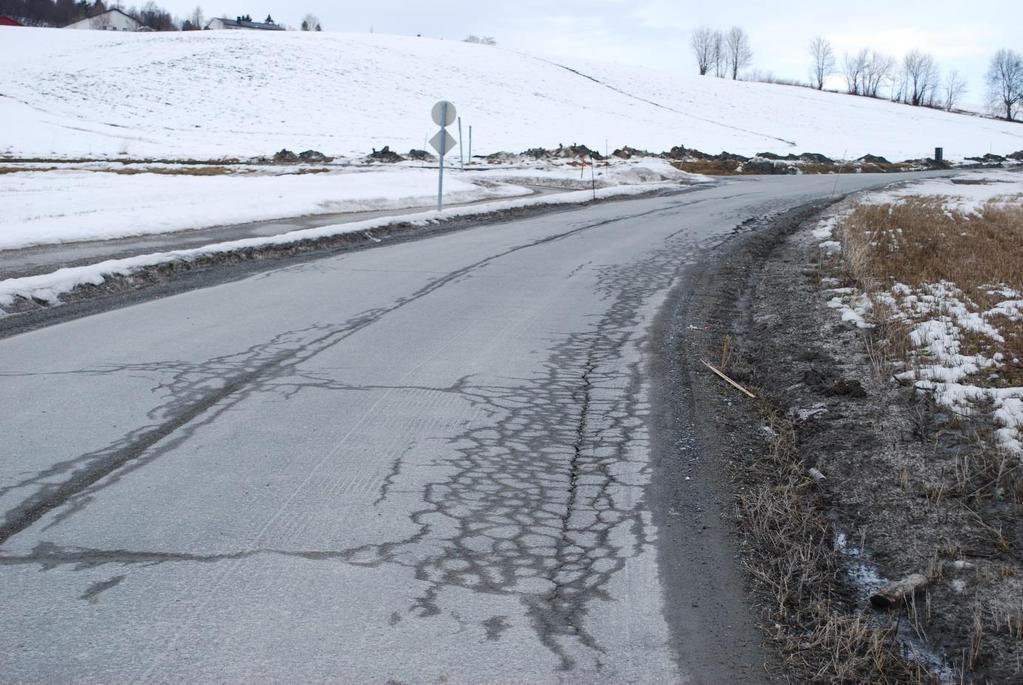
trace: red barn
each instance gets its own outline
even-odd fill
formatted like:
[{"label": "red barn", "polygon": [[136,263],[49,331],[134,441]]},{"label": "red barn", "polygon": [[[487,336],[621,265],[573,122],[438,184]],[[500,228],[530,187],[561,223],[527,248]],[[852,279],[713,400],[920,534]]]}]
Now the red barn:
[{"label": "red barn", "polygon": [[0,16],[0,26],[22,26],[22,24],[14,19],[6,16]]}]

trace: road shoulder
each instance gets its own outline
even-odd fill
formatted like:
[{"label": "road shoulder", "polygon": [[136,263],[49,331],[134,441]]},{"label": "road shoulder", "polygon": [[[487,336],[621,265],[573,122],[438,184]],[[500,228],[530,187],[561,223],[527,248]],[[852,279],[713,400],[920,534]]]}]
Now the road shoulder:
[{"label": "road shoulder", "polygon": [[[890,380],[872,360],[870,334],[843,323],[822,296],[819,250],[808,229],[817,223],[781,222],[724,244],[720,260],[708,260],[676,298],[659,356],[669,362],[656,369],[663,394],[675,392],[660,423],[675,428],[676,443],[661,437],[663,454],[676,456],[672,465],[662,455],[654,497],[677,503],[661,517],[676,516],[662,544],[662,571],[684,579],[675,606],[688,608],[698,595],[725,597],[692,630],[713,631],[716,615],[729,622],[744,614],[732,594],[751,598],[750,621],[762,626],[768,668],[779,677],[848,682],[932,682],[963,677],[1004,683],[1018,677],[1019,621],[1019,569],[1020,519],[1012,513],[1020,479],[978,450],[972,437],[977,429]],[[879,610],[870,601],[880,589],[915,576],[925,579],[925,588]],[[751,400],[706,369],[701,360],[708,360],[759,397]],[[746,640],[724,631],[739,660],[756,658]],[[686,421],[694,427],[695,445],[680,441]]]},{"label": "road shoulder", "polygon": [[744,426],[745,401],[708,373],[701,362],[721,341],[720,331],[727,329],[745,305],[742,296],[752,273],[780,240],[825,205],[816,202],[779,215],[763,225],[745,224],[721,245],[708,251],[674,288],[653,327],[651,345],[653,472],[649,498],[659,530],[659,559],[669,624],[672,628],[680,661],[699,683],[771,683],[776,661],[762,644],[764,637],[757,627],[759,619],[747,596],[727,461],[732,454],[754,448]]}]

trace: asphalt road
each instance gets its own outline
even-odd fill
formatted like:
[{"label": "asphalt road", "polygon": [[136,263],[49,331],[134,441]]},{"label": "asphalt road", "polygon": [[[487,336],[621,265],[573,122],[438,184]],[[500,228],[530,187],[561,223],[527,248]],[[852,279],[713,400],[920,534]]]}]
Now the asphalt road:
[{"label": "asphalt road", "polygon": [[[755,681],[759,657],[748,625],[731,625],[711,655],[692,655],[686,636],[707,610],[666,605],[667,590],[691,573],[734,575],[734,568],[666,569],[658,523],[686,500],[686,491],[654,497],[650,423],[650,324],[702,251],[745,220],[830,195],[831,177],[782,177],[735,182],[680,195],[599,205],[317,260],[0,339],[0,675],[1,682],[713,683],[728,673]],[[722,622],[743,614],[739,592],[719,599]],[[890,183],[891,177],[842,177],[843,190]]]}]

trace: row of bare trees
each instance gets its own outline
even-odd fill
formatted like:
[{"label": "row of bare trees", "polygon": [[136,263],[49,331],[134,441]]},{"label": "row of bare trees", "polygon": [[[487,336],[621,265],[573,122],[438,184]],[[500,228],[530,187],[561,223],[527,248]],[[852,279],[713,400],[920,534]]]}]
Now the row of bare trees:
[{"label": "row of bare trees", "polygon": [[[918,106],[936,106],[939,102],[948,109],[953,108],[965,91],[965,83],[956,71],[950,72],[945,91],[941,90],[940,70],[932,56],[917,50],[910,51],[901,62],[890,56],[875,50],[862,49],[858,53],[845,53],[841,71],[849,94],[880,98],[883,89],[887,89],[891,99]],[[829,77],[836,73],[837,59],[831,43],[825,38],[818,36],[809,43],[808,51],[811,58],[810,73],[812,87],[822,91]]]},{"label": "row of bare trees", "polygon": [[691,47],[696,57],[700,75],[712,74],[717,77],[723,78],[729,76],[734,80],[738,79],[742,71],[750,66],[753,60],[753,53],[748,34],[740,27],[736,26],[724,32],[706,27],[701,27],[694,31],[691,38]]},{"label": "row of bare trees", "polygon": [[[968,84],[959,71],[954,69],[946,72],[943,78],[938,64],[932,55],[918,50],[912,50],[900,61],[877,51],[864,49],[856,53],[845,53],[841,72],[845,79],[847,93],[879,98],[885,88],[891,100],[916,106],[939,107],[950,111],[959,104],[968,89]],[[1023,103],[1023,56],[1012,50],[1002,49],[993,57],[986,78],[991,103],[994,111],[1011,121]],[[836,72],[836,55],[829,41],[817,36],[809,44],[811,86],[821,90],[829,76]]]},{"label": "row of bare trees", "polygon": [[[919,50],[911,50],[900,60],[876,50],[864,49],[854,53],[845,53],[840,66],[833,45],[825,37],[817,36],[808,44],[810,86],[822,91],[831,76],[839,74],[844,77],[846,90],[850,94],[872,97],[885,97],[914,106],[924,106],[952,110],[958,106],[968,90],[967,82],[958,70],[952,69],[943,74],[934,56]],[[690,44],[700,75],[729,76],[735,80],[753,62],[748,34],[737,26],[726,33],[701,26],[692,33]],[[992,110],[1002,117],[1012,121],[1023,109],[1023,55],[1013,50],[1002,49],[992,59],[985,78]],[[779,79],[770,79],[774,82],[787,82]]]}]

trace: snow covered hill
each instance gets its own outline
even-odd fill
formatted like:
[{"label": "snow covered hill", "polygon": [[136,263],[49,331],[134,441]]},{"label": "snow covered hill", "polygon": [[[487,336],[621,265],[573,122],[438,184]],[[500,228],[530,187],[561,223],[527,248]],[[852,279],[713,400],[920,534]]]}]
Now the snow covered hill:
[{"label": "snow covered hill", "polygon": [[431,104],[442,97],[455,102],[466,124],[474,125],[474,154],[581,143],[599,149],[628,145],[660,152],[678,144],[711,152],[818,152],[847,159],[870,153],[896,160],[925,157],[942,145],[950,158],[1023,150],[1023,126],[793,87],[729,81],[609,64],[555,62],[494,47],[398,36],[316,33],[204,32],[169,34],[131,34],[0,27],[0,154],[33,157],[215,158],[267,156],[280,149],[315,149],[337,156],[361,156],[386,144],[401,152],[422,147],[433,128],[428,116]]}]

